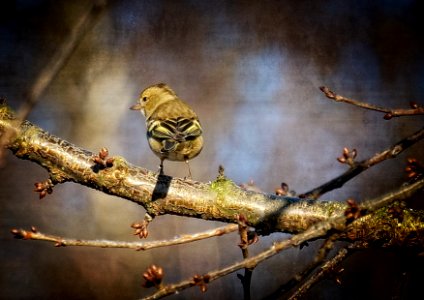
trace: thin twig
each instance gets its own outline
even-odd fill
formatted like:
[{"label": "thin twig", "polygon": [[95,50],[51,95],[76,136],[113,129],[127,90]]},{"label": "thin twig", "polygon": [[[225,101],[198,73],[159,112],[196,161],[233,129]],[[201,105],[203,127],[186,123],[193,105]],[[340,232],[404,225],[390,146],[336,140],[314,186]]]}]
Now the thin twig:
[{"label": "thin twig", "polygon": [[[202,276],[208,277],[208,283],[243,268],[247,268],[252,267],[286,249],[297,246],[307,241],[316,239],[326,235],[332,229],[343,231],[346,227],[347,218],[344,213],[336,216],[325,221],[320,222],[310,227],[303,232],[293,236],[286,240],[276,243],[268,249],[254,256],[233,264],[222,269],[210,272]],[[362,203],[361,208],[364,212],[363,216],[373,212],[378,209],[391,203],[398,200],[404,200],[408,198],[414,193],[424,187],[424,178],[410,185],[402,187],[395,191],[369,201]],[[166,285],[155,293],[143,299],[146,300],[155,299],[159,299],[195,285],[194,279],[188,279],[176,284]]]},{"label": "thin twig", "polygon": [[[349,246],[345,248],[339,249],[336,255],[327,261],[321,266],[317,272],[312,275],[293,291],[292,295],[287,300],[292,300],[301,298],[312,286],[330,273],[334,273],[339,264],[347,257],[347,255],[351,253],[353,249],[365,249],[361,243],[354,243],[349,245]],[[339,269],[336,274],[342,272],[344,269]],[[339,282],[339,280],[336,276],[336,281]]]},{"label": "thin twig", "polygon": [[340,233],[338,232],[331,235],[326,239],[325,239],[313,261],[304,268],[301,272],[294,276],[289,281],[285,283],[270,295],[268,295],[266,299],[273,299],[281,295],[282,293],[289,292],[294,289],[295,286],[299,285],[299,283],[303,281],[308,277],[315,271],[317,267],[321,265],[327,256],[330,250],[333,248],[334,242],[336,240],[340,237]]},{"label": "thin twig", "polygon": [[87,240],[66,238],[42,233],[33,228],[29,231],[21,229],[12,229],[12,233],[18,238],[24,239],[46,241],[54,243],[56,247],[65,246],[83,246],[90,247],[113,248],[123,248],[139,250],[145,250],[162,247],[187,243],[218,236],[236,231],[239,227],[235,224],[230,224],[218,228],[206,231],[200,233],[181,235],[172,239],[166,240],[147,242],[129,242],[105,240]]},{"label": "thin twig", "polygon": [[365,109],[377,111],[385,113],[384,119],[390,119],[394,117],[406,116],[415,115],[424,115],[424,107],[419,106],[415,103],[410,103],[412,108],[408,109],[392,109],[379,106],[364,102],[359,101],[352,99],[339,95],[332,91],[327,87],[320,87],[320,89],[325,95],[328,98],[338,102],[342,102],[354,105]]},{"label": "thin twig", "polygon": [[[246,219],[244,215],[238,215],[238,229],[241,241],[239,245],[242,251],[243,259],[247,259],[249,257],[249,253],[248,246],[249,246],[248,227],[246,223]],[[245,268],[244,271],[244,275],[238,274],[238,276],[241,281],[243,288],[244,300],[251,300],[251,282],[254,266],[253,267]]]},{"label": "thin twig", "polygon": [[[322,245],[319,251],[314,260],[310,263],[299,273],[295,275],[287,282],[286,282],[276,289],[272,294],[268,295],[265,299],[274,299],[288,292],[301,282],[307,277],[314,272],[314,271],[322,262],[330,249],[326,246],[330,240],[339,236],[338,232],[337,234],[332,235],[325,240]],[[300,248],[302,249],[302,245]]]},{"label": "thin twig", "polygon": [[341,187],[348,181],[361,173],[371,167],[387,159],[394,158],[406,149],[414,144],[424,138],[424,126],[423,128],[414,133],[408,137],[400,141],[389,148],[381,152],[376,154],[368,159],[362,161],[354,165],[344,173],[326,183],[307,192],[299,196],[310,199],[317,199],[324,194],[330,191]]},{"label": "thin twig", "polygon": [[334,270],[345,258],[348,253],[348,250],[342,247],[335,256],[323,264],[318,272],[314,274],[304,282],[303,282],[301,286],[297,288],[293,294],[287,299],[292,300],[301,298],[313,285],[330,272],[334,271]]}]

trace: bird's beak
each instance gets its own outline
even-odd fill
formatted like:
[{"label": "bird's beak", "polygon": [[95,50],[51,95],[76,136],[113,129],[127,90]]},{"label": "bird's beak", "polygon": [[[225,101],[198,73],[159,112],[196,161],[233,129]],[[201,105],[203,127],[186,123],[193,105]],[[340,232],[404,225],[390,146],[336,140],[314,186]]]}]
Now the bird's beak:
[{"label": "bird's beak", "polygon": [[136,104],[130,107],[131,110],[141,110],[142,108],[141,104],[139,103]]}]

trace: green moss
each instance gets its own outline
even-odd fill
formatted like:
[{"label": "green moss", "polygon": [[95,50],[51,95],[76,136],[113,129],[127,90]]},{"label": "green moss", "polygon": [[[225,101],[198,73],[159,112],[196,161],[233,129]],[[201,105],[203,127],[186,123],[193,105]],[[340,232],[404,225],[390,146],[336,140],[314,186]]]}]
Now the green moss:
[{"label": "green moss", "polygon": [[245,191],[243,190],[231,180],[220,174],[210,185],[210,190],[216,193],[216,203],[215,205],[216,209],[220,211],[220,215],[224,215],[231,219],[235,222],[237,214],[241,214],[245,216],[248,224],[256,224],[258,220],[258,213],[249,209],[249,205],[246,205],[246,201],[254,201],[252,195],[246,198],[247,195],[244,195]]},{"label": "green moss", "polygon": [[211,183],[210,186],[211,189],[219,194],[227,194],[230,192],[234,192],[238,187],[233,181],[224,176],[220,175],[221,176],[218,176],[216,180]]},{"label": "green moss", "polygon": [[14,120],[15,118],[15,112],[8,106],[4,103],[0,103],[0,119],[3,120]]},{"label": "green moss", "polygon": [[111,167],[117,169],[121,170],[124,169],[128,169],[128,164],[126,160],[121,156],[113,156],[113,167]]}]

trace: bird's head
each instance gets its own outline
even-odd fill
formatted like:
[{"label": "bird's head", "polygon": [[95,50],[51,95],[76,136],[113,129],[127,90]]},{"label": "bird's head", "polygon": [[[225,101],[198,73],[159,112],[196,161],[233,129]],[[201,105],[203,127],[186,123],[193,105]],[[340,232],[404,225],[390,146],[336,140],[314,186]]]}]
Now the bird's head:
[{"label": "bird's head", "polygon": [[160,84],[153,85],[147,88],[141,92],[138,102],[134,105],[129,108],[132,110],[138,110],[147,118],[149,118],[151,114],[155,111],[157,107],[166,102],[172,100],[176,98],[176,94],[170,87],[163,83],[158,83]]}]

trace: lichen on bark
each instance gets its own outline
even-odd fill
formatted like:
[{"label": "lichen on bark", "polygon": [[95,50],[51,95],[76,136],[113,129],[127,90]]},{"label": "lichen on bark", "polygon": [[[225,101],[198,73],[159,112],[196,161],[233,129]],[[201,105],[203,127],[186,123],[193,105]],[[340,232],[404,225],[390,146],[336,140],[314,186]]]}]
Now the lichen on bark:
[{"label": "lichen on bark", "polygon": [[[5,105],[0,105],[0,133],[8,139],[4,142],[17,157],[33,161],[47,169],[53,184],[71,181],[135,202],[143,206],[152,217],[165,214],[172,214],[237,224],[237,217],[243,214],[247,225],[254,227],[258,233],[263,234],[279,231],[291,233],[301,232],[318,222],[343,214],[347,207],[346,203],[333,201],[319,201],[274,195],[244,190],[220,173],[214,181],[207,183],[161,175],[141,167],[130,164],[122,157],[114,156],[111,166],[99,166],[96,162],[95,154],[52,135],[27,121],[21,122],[15,119],[13,111]],[[394,218],[389,210],[381,210],[351,223],[344,238],[352,240],[362,239],[368,243],[375,241],[389,245],[407,243],[423,245],[423,222],[422,211],[412,211],[403,207],[405,217],[401,223],[393,223]]]}]

